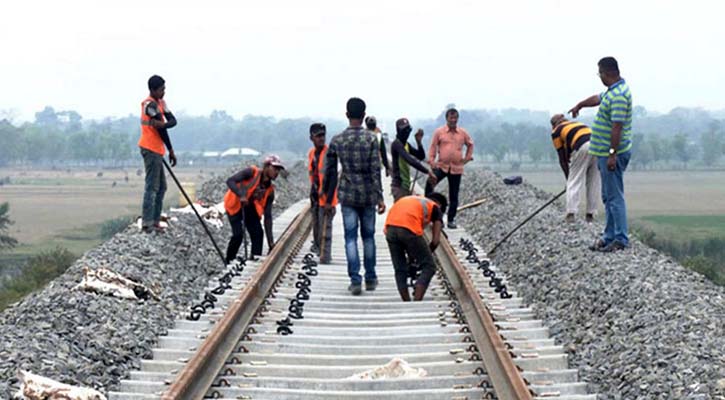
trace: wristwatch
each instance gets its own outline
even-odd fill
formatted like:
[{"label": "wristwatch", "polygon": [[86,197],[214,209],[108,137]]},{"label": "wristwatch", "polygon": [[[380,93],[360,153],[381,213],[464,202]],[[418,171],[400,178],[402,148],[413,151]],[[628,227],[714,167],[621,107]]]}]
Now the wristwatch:
[{"label": "wristwatch", "polygon": [[616,154],[616,150],[614,148],[610,148],[609,151],[609,155],[614,155]]}]

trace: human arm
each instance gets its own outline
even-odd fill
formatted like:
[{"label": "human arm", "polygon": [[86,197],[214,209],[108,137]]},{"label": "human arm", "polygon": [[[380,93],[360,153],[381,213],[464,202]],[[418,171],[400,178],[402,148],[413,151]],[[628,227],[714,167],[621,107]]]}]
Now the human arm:
[{"label": "human arm", "polygon": [[273,235],[273,226],[272,207],[273,205],[275,192],[273,190],[268,197],[265,205],[264,214],[264,229],[268,244],[269,252],[271,252],[274,247],[275,243]]},{"label": "human arm", "polygon": [[436,130],[433,135],[429,148],[428,153],[428,162],[432,169],[436,167],[435,161],[437,154],[438,150],[439,134],[438,130]]},{"label": "human arm", "polygon": [[381,174],[380,171],[380,165],[378,151],[378,146],[375,139],[373,138],[370,149],[368,157],[369,162],[367,164],[371,166],[372,170],[373,187],[376,193],[377,203],[377,210],[379,214],[384,213],[385,209],[385,205],[383,195]]},{"label": "human arm", "polygon": [[559,164],[566,178],[568,179],[569,169],[569,156],[566,151],[564,146],[561,148],[557,150],[557,151],[559,162]]},{"label": "human arm", "polygon": [[579,116],[579,112],[582,108],[589,107],[594,107],[599,105],[601,101],[601,97],[598,93],[583,100],[576,104],[573,108],[568,111],[575,118]]},{"label": "human arm", "polygon": [[473,156],[474,144],[472,139],[468,132],[464,130],[463,132],[464,134],[464,142],[467,148],[466,155],[464,159],[464,164],[469,162],[473,160]]},{"label": "human arm", "polygon": [[[335,191],[338,185],[338,159],[336,142],[333,138],[326,153],[325,164],[324,162],[325,168],[322,186],[322,192],[325,193],[327,199],[333,199]],[[324,207],[329,210],[332,206],[330,201]]]},{"label": "human arm", "polygon": [[239,197],[242,204],[246,204],[248,202],[245,191],[241,187],[242,181],[250,179],[255,175],[251,168],[247,168],[240,171],[227,179],[226,183],[229,189]]},{"label": "human arm", "polygon": [[432,253],[436,250],[439,245],[440,241],[441,234],[442,228],[442,219],[438,220],[432,222],[432,234],[431,241],[429,247]]},{"label": "human arm", "polygon": [[389,176],[389,171],[390,167],[386,149],[385,142],[381,136],[380,143],[380,155],[382,162],[383,165],[386,171],[386,176]]},{"label": "human arm", "polygon": [[623,126],[622,122],[613,122],[612,128],[611,135],[610,149],[615,149],[615,152],[609,154],[607,162],[607,166],[608,170],[613,171],[616,169],[616,152],[618,148],[620,143]]},{"label": "human arm", "polygon": [[174,127],[177,125],[177,121],[175,117],[171,111],[166,110],[164,113],[164,118],[165,116],[166,122],[163,128],[169,129]]},{"label": "human arm", "polygon": [[409,153],[415,157],[419,160],[423,161],[425,158],[425,151],[422,143],[423,133],[423,129],[418,129],[415,135],[416,146],[415,148],[409,145]]}]

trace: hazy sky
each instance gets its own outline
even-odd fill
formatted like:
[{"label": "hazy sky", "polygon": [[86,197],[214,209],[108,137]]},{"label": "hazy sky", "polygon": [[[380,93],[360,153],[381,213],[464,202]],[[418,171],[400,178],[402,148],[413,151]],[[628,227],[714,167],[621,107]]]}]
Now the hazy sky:
[{"label": "hazy sky", "polygon": [[57,109],[75,109],[87,118],[136,114],[147,92],[146,81],[151,74],[161,74],[167,81],[167,100],[171,110],[199,115],[223,108],[237,118],[249,113],[282,117],[343,117],[346,98],[360,96],[368,103],[368,112],[384,118],[400,117],[423,118],[436,116],[448,102],[463,108],[528,108],[556,112],[565,111],[582,98],[602,90],[595,65],[601,56],[614,55],[633,92],[635,104],[663,112],[680,105],[725,108],[723,5],[716,1],[499,1],[371,0],[354,2],[329,0],[283,1],[114,1],[40,1],[26,0],[3,3],[0,43],[3,51],[0,79],[0,110],[14,109],[19,119],[32,119],[35,112],[50,104]]}]

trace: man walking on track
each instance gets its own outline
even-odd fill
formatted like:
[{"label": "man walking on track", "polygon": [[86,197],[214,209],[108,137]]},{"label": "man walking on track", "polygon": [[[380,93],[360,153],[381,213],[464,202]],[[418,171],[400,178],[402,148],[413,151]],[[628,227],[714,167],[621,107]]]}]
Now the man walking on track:
[{"label": "man walking on track", "polygon": [[626,207],[624,196],[623,175],[630,160],[632,144],[632,118],[633,114],[632,95],[628,85],[620,75],[617,61],[612,57],[604,57],[598,63],[600,80],[608,88],[604,93],[594,95],[580,102],[569,111],[573,117],[577,117],[581,108],[599,106],[592,130],[589,153],[597,158],[602,184],[602,198],[604,203],[606,216],[606,227],[601,237],[589,248],[594,251],[611,252],[622,250],[629,246]]},{"label": "man walking on track", "polygon": [[148,233],[152,231],[163,232],[159,223],[163,206],[163,200],[167,187],[163,162],[165,151],[164,145],[169,151],[169,160],[173,168],[177,162],[168,134],[167,130],[175,126],[177,121],[166,105],[164,98],[165,92],[165,80],[156,74],[148,79],[149,96],[142,102],[141,113],[141,134],[138,144],[144,161],[145,173],[145,181],[142,211],[142,231]]},{"label": "man walking on track", "polygon": [[[439,182],[444,178],[448,178],[449,190],[448,229],[456,229],[455,218],[458,206],[458,199],[461,180],[465,164],[473,160],[473,141],[465,129],[457,126],[459,114],[455,107],[446,111],[446,125],[435,130],[429,149],[429,164],[433,167],[433,171]],[[428,181],[425,190],[426,196],[434,191],[435,183]],[[464,158],[462,149],[464,145],[468,148]]]},{"label": "man walking on track", "polygon": [[415,135],[415,139],[417,144],[416,148],[411,147],[408,141],[412,129],[407,118],[401,118],[396,121],[396,140],[391,144],[392,170],[392,176],[391,191],[395,202],[403,197],[411,194],[411,185],[410,166],[412,166],[421,172],[428,175],[428,179],[435,184],[437,180],[436,176],[423,165],[419,161],[425,160],[425,154],[422,143],[423,133],[423,129],[418,129]]},{"label": "man walking on track", "polygon": [[228,216],[232,230],[232,237],[228,245],[226,258],[227,264],[235,259],[244,237],[244,227],[249,232],[252,244],[251,253],[253,257],[262,255],[263,239],[261,221],[264,217],[264,233],[266,233],[269,251],[274,247],[272,208],[274,200],[274,187],[272,183],[278,176],[284,166],[277,155],[269,155],[264,160],[262,169],[255,166],[248,167],[235,174],[227,180],[228,190],[224,197],[224,206]]},{"label": "man walking on track", "polygon": [[[420,274],[415,281],[413,300],[421,301],[435,272],[435,263],[432,254],[439,244],[442,227],[443,214],[445,213],[447,204],[446,198],[442,194],[433,192],[426,198],[419,196],[406,196],[395,202],[389,211],[385,224],[385,234],[394,267],[396,284],[402,301],[411,301],[407,282],[410,257],[414,256],[420,267]],[[424,236],[424,231],[427,225],[432,223],[432,236],[430,244],[426,243]]]},{"label": "man walking on track", "polygon": [[[360,262],[357,241],[359,227],[363,242],[366,291],[375,290],[378,282],[375,267],[376,262],[375,233],[375,212],[382,214],[385,210],[380,172],[381,163],[379,153],[378,142],[371,132],[364,129],[362,125],[365,114],[366,105],[361,98],[350,98],[346,105],[349,127],[332,138],[326,157],[326,169],[323,190],[329,200],[334,197],[334,192],[338,185],[338,160],[343,168],[339,176],[339,188],[338,193],[343,219],[346,257],[351,284],[348,288],[354,296],[362,293],[362,278],[360,274]],[[325,209],[332,209],[331,203],[327,203]]]},{"label": "man walking on track", "polygon": [[586,222],[593,222],[593,216],[597,209],[600,192],[600,179],[597,164],[597,158],[589,154],[591,130],[588,126],[578,122],[568,121],[563,114],[556,114],[551,119],[553,144],[558,154],[559,163],[567,180],[567,198],[566,205],[567,213],[565,221],[570,223],[574,221],[579,208],[579,201],[583,191],[586,195]]},{"label": "man walking on track", "polygon": [[[325,144],[326,132],[326,128],[324,124],[320,123],[315,123],[310,126],[310,139],[314,146],[308,151],[308,169],[311,186],[310,191],[310,195],[313,224],[313,244],[310,251],[319,254],[320,264],[329,264],[331,255],[332,223],[335,214],[338,201],[336,192],[330,201],[322,190],[322,186],[325,168],[326,153],[329,147]],[[331,206],[329,209],[324,206],[331,201]]]},{"label": "man walking on track", "polygon": [[373,116],[368,116],[365,120],[365,124],[367,129],[374,135],[378,143],[380,156],[382,165],[384,167],[386,176],[390,176],[390,169],[385,142],[382,131],[377,125],[377,119]]}]

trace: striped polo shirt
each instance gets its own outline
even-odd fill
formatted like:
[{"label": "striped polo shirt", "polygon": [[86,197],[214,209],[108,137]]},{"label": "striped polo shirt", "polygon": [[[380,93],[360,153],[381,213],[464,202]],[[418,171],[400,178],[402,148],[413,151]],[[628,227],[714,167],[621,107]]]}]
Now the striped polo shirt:
[{"label": "striped polo shirt", "polygon": [[571,153],[576,150],[577,150],[585,143],[590,140],[591,130],[589,127],[579,122],[568,121],[559,124],[553,129],[551,137],[556,150],[565,149],[567,153]]},{"label": "striped polo shirt", "polygon": [[630,90],[624,79],[622,79],[609,87],[607,91],[601,94],[599,110],[592,126],[592,134],[590,142],[590,154],[597,156],[608,156],[611,142],[611,132],[613,123],[617,122],[622,123],[623,127],[619,146],[617,150],[618,154],[624,153],[630,150],[632,146],[632,113],[633,115],[632,96]]}]

